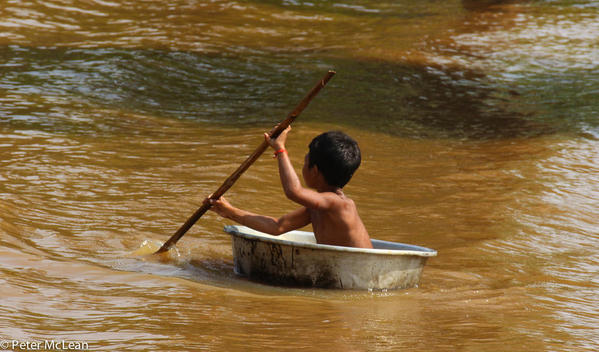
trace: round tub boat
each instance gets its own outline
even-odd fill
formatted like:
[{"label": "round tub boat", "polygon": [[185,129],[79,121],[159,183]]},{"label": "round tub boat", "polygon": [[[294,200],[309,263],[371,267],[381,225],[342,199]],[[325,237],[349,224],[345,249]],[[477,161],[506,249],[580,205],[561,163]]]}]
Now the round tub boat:
[{"label": "round tub boat", "polygon": [[373,249],[368,249],[317,244],[313,232],[291,231],[279,236],[273,236],[242,226],[229,225],[224,228],[225,232],[231,234],[234,260],[235,272],[251,279],[268,283],[291,286],[304,286],[345,289],[398,289],[414,287],[419,282],[423,267],[429,257],[436,256],[437,251],[424,247],[372,239]]}]

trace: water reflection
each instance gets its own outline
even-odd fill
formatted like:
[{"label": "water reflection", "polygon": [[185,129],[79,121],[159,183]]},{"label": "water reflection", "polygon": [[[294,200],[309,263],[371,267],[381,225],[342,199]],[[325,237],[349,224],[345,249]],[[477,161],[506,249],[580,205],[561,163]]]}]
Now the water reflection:
[{"label": "water reflection", "polygon": [[[126,106],[132,110],[164,116],[214,122],[251,124],[270,120],[272,116],[282,115],[302,91],[303,77],[317,76],[331,67],[338,71],[337,84],[343,90],[332,95],[332,104],[323,103],[316,107],[318,118],[391,133],[399,136],[485,139],[535,136],[559,132],[595,134],[597,105],[592,100],[597,80],[596,51],[591,34],[596,26],[596,13],[567,10],[561,19],[527,11],[509,1],[428,3],[310,2],[236,2],[190,3],[181,1],[167,5],[149,1],[141,7],[132,2],[125,2],[118,7],[109,2],[76,4],[70,7],[58,2],[47,2],[40,10],[32,1],[17,7],[7,7],[3,24],[10,42],[21,45],[3,47],[0,54],[5,61],[2,88],[10,92],[2,104],[23,109],[22,120],[29,120],[36,114],[32,107],[41,105],[44,116],[37,118],[35,124],[59,126],[47,115],[69,116],[76,125],[88,119],[80,111],[96,105],[111,108]],[[46,45],[40,45],[35,20],[47,27]],[[59,108],[63,104],[72,104],[73,97],[79,101],[80,110],[69,112]],[[65,26],[70,24],[81,28],[65,34]],[[567,113],[573,105],[579,107],[574,115]],[[64,42],[55,38],[70,39],[74,42]],[[373,116],[365,124],[363,116]],[[187,23],[198,23],[197,29]],[[26,17],[35,22],[19,20]]]},{"label": "water reflection", "polygon": [[[14,115],[9,119],[12,124],[51,129],[105,130],[111,128],[106,120],[101,122],[91,114],[81,114],[81,109],[66,112],[61,106],[71,109],[73,102],[63,100],[68,95],[78,100],[80,108],[89,109],[95,105],[111,109],[124,106],[136,111],[158,113],[162,116],[234,124],[249,124],[274,120],[272,116],[282,116],[307,83],[302,77],[318,76],[317,69],[289,71],[282,67],[277,71],[272,71],[272,64],[257,64],[240,57],[209,56],[186,53],[125,51],[121,50],[15,49],[11,47],[4,50],[5,61],[15,64],[16,58],[25,56],[36,63],[5,75],[3,87],[12,93],[3,98],[4,109],[19,110],[23,120]],[[313,119],[387,132],[399,136],[478,139],[528,137],[580,129],[595,124],[585,111],[565,119],[557,113],[546,114],[531,108],[529,86],[497,86],[481,73],[464,69],[449,70],[438,67],[370,61],[345,61],[329,59],[330,65],[340,72],[330,89],[312,108],[316,110]],[[52,88],[39,90],[38,81],[47,82]],[[543,105],[542,99],[533,104]],[[367,102],[380,102],[371,106]],[[546,86],[543,91],[554,89]]]}]

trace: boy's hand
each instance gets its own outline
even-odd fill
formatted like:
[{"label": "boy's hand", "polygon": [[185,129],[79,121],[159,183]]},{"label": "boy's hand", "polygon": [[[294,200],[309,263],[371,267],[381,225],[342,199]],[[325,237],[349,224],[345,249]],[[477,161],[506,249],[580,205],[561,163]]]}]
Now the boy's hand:
[{"label": "boy's hand", "polygon": [[[283,130],[277,138],[273,139],[270,138],[268,133],[264,134],[265,139],[275,151],[282,150],[280,149],[285,149],[285,146],[287,135],[291,129],[291,126],[288,126],[287,128]],[[270,132],[273,133],[274,129]]]},{"label": "boy's hand", "polygon": [[219,215],[223,217],[228,218],[232,208],[231,204],[226,200],[224,196],[222,196],[218,199],[213,199],[209,198],[213,195],[211,195],[204,199],[203,203],[209,203],[211,206],[210,210],[214,211],[215,212]]}]

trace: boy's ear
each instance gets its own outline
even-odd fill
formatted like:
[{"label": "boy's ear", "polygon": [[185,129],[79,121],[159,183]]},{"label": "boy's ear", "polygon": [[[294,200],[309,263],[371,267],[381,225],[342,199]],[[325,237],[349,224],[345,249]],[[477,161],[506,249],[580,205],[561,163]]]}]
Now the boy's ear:
[{"label": "boy's ear", "polygon": [[315,175],[321,172],[319,171],[321,170],[319,170],[317,165],[315,164],[311,167],[309,167],[309,170],[315,174]]},{"label": "boy's ear", "polygon": [[313,177],[317,179],[321,179],[322,181],[323,182],[328,184],[325,179],[324,175],[322,173],[319,169],[317,165],[314,165],[312,169],[309,171],[313,173]]}]

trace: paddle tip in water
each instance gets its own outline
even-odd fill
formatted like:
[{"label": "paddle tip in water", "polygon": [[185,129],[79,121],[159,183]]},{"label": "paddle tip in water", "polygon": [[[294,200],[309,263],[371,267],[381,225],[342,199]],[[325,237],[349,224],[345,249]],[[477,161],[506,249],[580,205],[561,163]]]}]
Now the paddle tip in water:
[{"label": "paddle tip in water", "polygon": [[139,248],[131,252],[131,256],[140,257],[150,257],[157,253],[156,257],[161,261],[175,261],[179,259],[180,255],[176,247],[172,247],[168,250],[158,253],[161,248],[163,244],[159,240],[146,239],[140,244]]}]

